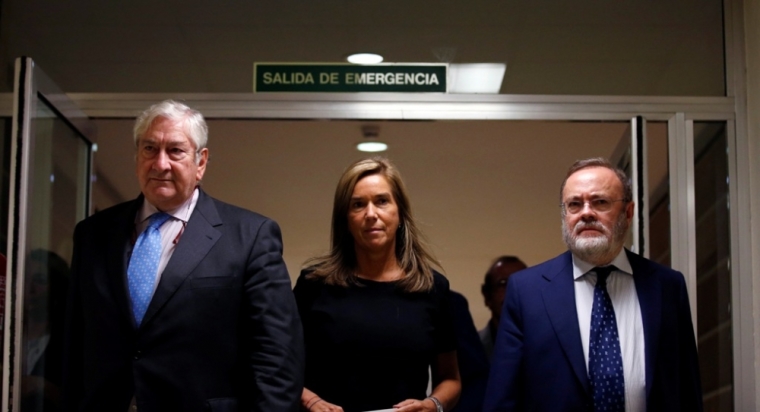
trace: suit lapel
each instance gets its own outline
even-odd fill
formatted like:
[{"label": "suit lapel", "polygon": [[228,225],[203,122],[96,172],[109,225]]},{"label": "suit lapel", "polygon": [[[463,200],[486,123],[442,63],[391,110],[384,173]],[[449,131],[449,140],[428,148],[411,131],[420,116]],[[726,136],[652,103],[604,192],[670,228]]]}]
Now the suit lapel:
[{"label": "suit lapel", "polygon": [[651,266],[644,259],[626,249],[627,255],[633,271],[633,275],[641,312],[645,344],[646,395],[649,396],[654,375],[654,367],[657,363],[657,343],[660,339],[661,327],[662,294],[661,287]]},{"label": "suit lapel", "polygon": [[542,275],[547,282],[542,289],[542,296],[550,321],[563,350],[577,377],[586,391],[590,393],[590,389],[585,362],[576,308],[571,252],[567,252],[554,260],[554,264],[549,267]]},{"label": "suit lapel", "polygon": [[221,236],[221,232],[215,228],[223,224],[212,199],[201,190],[194,210],[172,256],[162,274],[158,285],[145,315],[142,325],[147,324],[175,293],[188,276],[203,259]]}]

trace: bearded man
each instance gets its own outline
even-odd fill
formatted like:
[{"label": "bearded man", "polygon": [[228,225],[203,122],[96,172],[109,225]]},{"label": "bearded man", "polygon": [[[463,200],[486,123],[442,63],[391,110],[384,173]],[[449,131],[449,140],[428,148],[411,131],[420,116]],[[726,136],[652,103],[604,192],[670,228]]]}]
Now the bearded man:
[{"label": "bearded man", "polygon": [[484,408],[485,412],[524,411],[702,411],[702,400],[696,346],[686,285],[682,274],[632,253],[624,248],[624,241],[634,213],[631,186],[625,174],[602,158],[580,160],[571,166],[560,189],[562,232],[568,251],[553,259],[510,276],[495,345]]}]

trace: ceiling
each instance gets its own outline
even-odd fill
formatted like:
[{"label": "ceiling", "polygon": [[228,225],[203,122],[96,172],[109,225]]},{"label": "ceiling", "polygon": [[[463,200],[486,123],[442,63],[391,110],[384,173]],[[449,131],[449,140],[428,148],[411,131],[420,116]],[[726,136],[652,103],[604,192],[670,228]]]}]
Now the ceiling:
[{"label": "ceiling", "polygon": [[722,5],[720,0],[619,1],[583,0],[570,1],[548,0],[537,2],[495,0],[455,1],[349,0],[299,1],[291,0],[221,1],[137,0],[123,1],[75,0],[3,0],[0,4],[0,52],[5,63],[0,67],[5,92],[12,89],[12,59],[22,55],[31,56],[66,92],[117,93],[251,93],[253,62],[342,62],[350,52],[367,51],[383,54],[388,62],[508,63],[501,90],[501,94],[660,95],[724,95]]}]

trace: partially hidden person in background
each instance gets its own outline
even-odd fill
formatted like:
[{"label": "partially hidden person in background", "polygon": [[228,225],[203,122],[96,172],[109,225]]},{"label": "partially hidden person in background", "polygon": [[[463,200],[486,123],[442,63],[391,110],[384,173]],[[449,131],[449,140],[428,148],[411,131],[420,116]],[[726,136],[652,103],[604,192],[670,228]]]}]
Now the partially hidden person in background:
[{"label": "partially hidden person in background", "polygon": [[491,313],[491,317],[485,327],[478,331],[480,339],[489,360],[491,359],[504,300],[508,278],[514,273],[528,267],[518,257],[505,255],[494,260],[486,274],[481,288],[481,292],[484,298],[485,304]]},{"label": "partially hidden person in background", "polygon": [[[455,406],[460,390],[460,378],[457,364],[456,341],[449,301],[449,284],[446,278],[433,269],[433,265],[440,266],[431,254],[413,217],[407,192],[397,168],[383,157],[358,160],[349,166],[340,178],[335,193],[332,217],[331,250],[326,254],[309,260],[297,281],[294,292],[304,327],[306,351],[306,380],[301,400],[303,409],[313,412],[336,411],[355,412],[394,408],[400,412],[448,412]],[[426,397],[429,367],[432,372],[432,393]]]},{"label": "partially hidden person in background", "polygon": [[21,400],[20,405],[22,409],[46,412],[63,411],[63,375],[62,370],[63,362],[64,318],[69,280],[69,264],[56,253],[42,249],[35,249],[30,252],[26,261],[25,274],[24,303],[25,307],[23,327],[21,361]]},{"label": "partially hidden person in background", "polygon": [[200,112],[171,100],[153,105],[138,117],[134,129],[136,171],[141,193],[136,199],[101,211],[79,223],[75,229],[67,326],[65,366],[65,395],[69,411],[196,411],[297,411],[302,390],[304,361],[302,330],[282,252],[281,232],[274,220],[211,198],[200,186],[209,158],[207,125]]},{"label": "partially hidden person in background", "polygon": [[472,411],[481,412],[489,373],[489,360],[482,345],[470,311],[467,299],[461,294],[451,289],[450,294],[450,302],[452,315],[457,343],[457,354],[458,364],[461,380],[461,392],[458,402],[451,412],[468,412]]},{"label": "partially hidden person in background", "polygon": [[563,238],[569,250],[546,262],[514,274],[510,277],[495,346],[484,411],[489,412],[524,411],[621,411],[632,412],[655,411],[701,411],[703,407],[696,345],[685,279],[681,273],[644,258],[623,248],[634,210],[630,181],[623,172],[601,158],[580,160],[571,166],[560,188],[560,205]]}]

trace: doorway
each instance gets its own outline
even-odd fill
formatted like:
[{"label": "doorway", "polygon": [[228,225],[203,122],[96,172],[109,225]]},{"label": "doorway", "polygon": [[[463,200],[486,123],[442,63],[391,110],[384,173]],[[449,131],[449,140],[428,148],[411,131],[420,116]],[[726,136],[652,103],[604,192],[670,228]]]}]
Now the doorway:
[{"label": "doorway", "polygon": [[[208,193],[224,201],[267,215],[281,224],[285,249],[284,256],[294,282],[305,260],[328,250],[333,190],[343,169],[355,159],[371,155],[358,152],[354,146],[363,140],[362,126],[376,126],[379,139],[390,146],[383,155],[398,165],[411,196],[413,209],[453,288],[467,298],[477,329],[485,326],[490,315],[479,292],[484,275],[493,259],[502,255],[516,255],[531,267],[567,250],[561,238],[559,212],[559,187],[569,166],[577,159],[598,156],[617,159],[631,146],[629,121],[451,120],[421,121],[359,121],[353,120],[307,121],[238,119],[208,119],[210,159],[203,186]],[[730,269],[726,266],[728,226],[724,223],[721,239],[703,223],[698,223],[698,278],[688,279],[698,294],[692,297],[700,347],[706,405],[720,405],[716,410],[732,410],[731,364],[731,315],[726,310],[730,297]],[[668,121],[645,122],[648,222],[646,236],[651,260],[671,266],[671,178],[669,168]],[[95,208],[102,209],[115,202],[131,199],[139,192],[133,170],[131,127],[134,121],[123,119],[100,119],[95,121],[102,137],[94,168],[98,177],[92,188]],[[726,122],[697,123],[694,141],[698,214],[716,210],[714,204],[726,203],[727,185],[720,194],[716,182],[727,179]],[[720,272],[703,267],[711,250],[720,251]],[[717,210],[720,219],[728,219],[728,209]],[[723,152],[722,162],[706,158]]]},{"label": "doorway", "polygon": [[[294,278],[304,260],[328,248],[331,198],[337,178],[348,162],[362,156],[353,147],[362,139],[361,127],[368,123],[380,127],[380,138],[391,146],[386,155],[398,165],[409,187],[415,212],[455,288],[467,296],[478,327],[483,326],[488,315],[477,290],[491,259],[503,253],[519,254],[531,266],[564,251],[559,231],[558,188],[568,166],[578,158],[594,156],[613,157],[630,120],[631,105],[617,99],[609,105],[591,102],[591,98],[572,98],[578,102],[535,103],[529,112],[513,110],[520,105],[512,102],[459,103],[446,100],[468,100],[444,96],[438,108],[433,99],[411,99],[397,109],[403,119],[378,119],[383,108],[398,103],[382,97],[381,101],[339,102],[322,107],[316,100],[293,104],[287,100],[234,102],[234,108],[207,103],[191,104],[208,115],[211,132],[210,142],[211,158],[203,188],[216,198],[272,216],[283,226],[286,261]],[[692,183],[682,181],[683,158],[675,163],[685,139],[693,139],[694,129],[673,133],[673,124],[684,124],[685,115],[674,121],[673,103],[641,106],[649,109],[647,127],[651,257],[665,263],[685,250],[670,250],[687,223],[673,218],[694,181],[692,157]],[[93,210],[98,210],[134,197],[140,192],[134,179],[131,132],[133,111],[96,120],[100,135],[93,187]],[[714,390],[704,389],[709,402],[717,402],[721,410],[732,410],[733,379],[722,379]],[[703,112],[716,112],[716,119],[729,117],[723,104],[713,98],[697,104]],[[734,356],[730,345],[719,345],[719,351],[703,362],[712,367]],[[697,300],[696,272],[685,270],[687,281],[694,284],[692,299],[701,315],[713,310]],[[280,113],[273,119],[242,119],[252,106],[261,113]],[[295,112],[308,118],[327,116],[331,120],[304,120],[293,118]],[[734,138],[728,126],[724,143]],[[732,289],[730,271],[723,273]],[[731,369],[721,372],[731,378]],[[491,110],[508,107],[513,111]],[[375,107],[364,113],[362,107]]]}]

